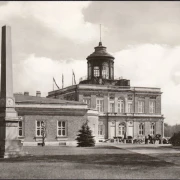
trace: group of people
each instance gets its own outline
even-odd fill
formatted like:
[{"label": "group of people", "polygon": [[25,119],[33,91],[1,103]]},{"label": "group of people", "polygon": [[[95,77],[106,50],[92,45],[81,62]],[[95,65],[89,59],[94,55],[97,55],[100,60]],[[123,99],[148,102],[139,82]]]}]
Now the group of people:
[{"label": "group of people", "polygon": [[149,137],[145,136],[145,144],[148,144],[149,141],[149,144],[155,144],[156,140],[159,141],[159,145],[161,142],[161,135],[160,134],[156,134],[154,137],[150,135],[147,136]]}]

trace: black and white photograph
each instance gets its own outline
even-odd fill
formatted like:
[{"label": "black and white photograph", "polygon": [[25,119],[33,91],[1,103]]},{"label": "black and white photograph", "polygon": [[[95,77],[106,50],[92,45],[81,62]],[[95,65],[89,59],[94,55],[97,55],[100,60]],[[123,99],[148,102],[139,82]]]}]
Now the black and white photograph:
[{"label": "black and white photograph", "polygon": [[0,1],[0,130],[0,179],[180,179],[180,174],[180,1],[175,1]]}]

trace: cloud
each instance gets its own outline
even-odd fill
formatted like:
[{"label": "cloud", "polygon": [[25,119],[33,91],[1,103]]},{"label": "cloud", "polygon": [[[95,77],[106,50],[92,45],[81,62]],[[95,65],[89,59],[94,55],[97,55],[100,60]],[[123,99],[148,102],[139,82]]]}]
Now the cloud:
[{"label": "cloud", "polygon": [[[44,57],[37,57],[33,54],[32,54],[27,57],[27,59],[18,64],[14,65],[14,91],[17,92],[29,91],[31,95],[35,95],[36,91],[41,91],[43,96],[47,96],[47,92],[52,91],[53,89],[53,77],[54,77],[59,87],[62,87],[62,73],[64,76],[64,87],[72,85],[72,70],[74,70],[76,78],[76,82],[78,83],[80,77],[85,75],[85,74],[84,70],[86,66],[86,62],[81,60],[73,60],[69,61],[65,60],[61,61],[52,60],[52,59]],[[56,85],[54,88],[57,89]]]},{"label": "cloud", "polygon": [[102,2],[92,2],[88,8],[84,9],[83,13],[84,13],[85,20],[91,23],[97,24],[102,23],[102,28],[106,28],[109,30],[104,31],[104,35],[103,42],[109,46],[110,46],[113,52],[116,52],[127,47],[129,45],[135,45],[147,43],[154,44],[166,44],[170,45],[175,46],[179,45],[180,40],[180,36],[178,36],[180,29],[180,22],[178,17],[180,17],[180,2],[170,1],[164,1],[159,2],[155,1],[143,2],[141,1],[137,2],[129,1],[127,2],[123,1],[111,2],[106,1]]},{"label": "cloud", "polygon": [[85,59],[89,53],[89,47],[93,47],[94,40],[99,36],[99,30],[97,25],[85,21],[83,16],[82,10],[88,7],[91,2],[29,2],[20,2],[16,1],[12,2],[11,1],[7,3],[0,6],[0,26],[6,25],[10,25],[12,29],[12,37],[13,57],[14,61],[18,63],[29,55],[34,54],[39,57],[47,57],[47,58],[59,60],[75,58],[80,59]]},{"label": "cloud", "polygon": [[14,18],[17,17],[24,19],[33,18],[37,20],[41,23],[46,27],[52,30],[52,33],[58,34],[61,37],[65,37],[69,39],[77,41],[82,43],[86,43],[97,37],[97,26],[91,23],[84,21],[84,17],[82,13],[83,9],[88,7],[90,3],[91,2],[10,2],[4,6],[0,6],[0,20],[3,21],[5,20],[9,21]]}]

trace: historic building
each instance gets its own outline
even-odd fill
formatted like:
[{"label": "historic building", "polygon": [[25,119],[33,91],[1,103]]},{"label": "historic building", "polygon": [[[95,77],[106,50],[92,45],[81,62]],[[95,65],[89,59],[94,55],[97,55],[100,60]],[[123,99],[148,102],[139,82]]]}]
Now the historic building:
[{"label": "historic building", "polygon": [[42,145],[43,132],[45,132],[45,145],[76,145],[76,137],[83,123],[87,121],[89,125],[93,131],[94,136],[97,137],[98,133],[98,115],[97,111],[91,110],[88,109],[86,104],[81,102],[56,99],[45,98],[40,96],[40,92],[38,90],[35,96],[30,96],[28,92],[25,92],[22,96],[22,94],[14,94],[15,100],[15,109],[18,115],[19,120],[18,124],[19,126],[18,132],[18,136],[24,146],[33,146]]},{"label": "historic building", "polygon": [[145,136],[159,134],[163,136],[164,118],[161,112],[161,92],[160,88],[142,87],[130,87],[130,80],[119,78],[114,78],[114,60],[115,58],[106,51],[106,47],[102,46],[102,42],[99,42],[99,46],[95,47],[95,51],[87,57],[87,76],[80,79],[79,84],[71,86],[61,89],[49,92],[47,98],[63,99],[68,100],[83,102],[85,102],[91,110],[96,110],[99,112],[98,131],[98,140],[112,139],[115,137],[119,137],[130,136],[134,138],[144,138]]},{"label": "historic building", "polygon": [[49,92],[47,97],[41,97],[41,94],[38,90],[36,96],[30,96],[28,92],[21,94],[13,94],[13,82],[11,44],[11,28],[8,26],[2,26],[2,33],[1,56],[1,85],[0,108],[0,156],[4,157],[17,156],[22,152],[22,144],[25,146],[34,146],[41,145],[45,140],[45,145],[75,145],[78,132],[84,122],[88,122],[96,141],[100,141],[117,137],[131,136],[133,138],[143,138],[148,135],[163,134],[163,122],[164,118],[161,112],[161,92],[160,88],[134,87],[130,87],[130,80],[119,78],[114,78],[114,57],[107,52],[101,41],[93,53],[87,57],[87,77],[81,79],[79,84],[60,89],[55,91]]}]

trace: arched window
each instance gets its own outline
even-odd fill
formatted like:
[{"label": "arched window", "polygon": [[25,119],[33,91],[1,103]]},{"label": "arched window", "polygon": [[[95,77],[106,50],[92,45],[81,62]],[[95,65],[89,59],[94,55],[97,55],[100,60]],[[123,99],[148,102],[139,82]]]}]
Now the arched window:
[{"label": "arched window", "polygon": [[118,98],[118,113],[124,113],[124,109],[125,105],[124,104],[124,100],[122,98]]},{"label": "arched window", "polygon": [[98,66],[94,66],[94,77],[99,77],[100,76],[99,67]]},{"label": "arched window", "polygon": [[139,135],[144,135],[144,125],[145,124],[141,123],[139,125]]},{"label": "arched window", "polygon": [[108,79],[109,77],[109,70],[108,63],[103,63],[102,70],[102,76],[104,79]]},{"label": "arched window", "polygon": [[122,123],[120,124],[119,125],[119,136],[124,136],[125,132],[125,125],[126,124]]},{"label": "arched window", "polygon": [[150,135],[155,135],[155,123],[151,123],[150,130]]}]

